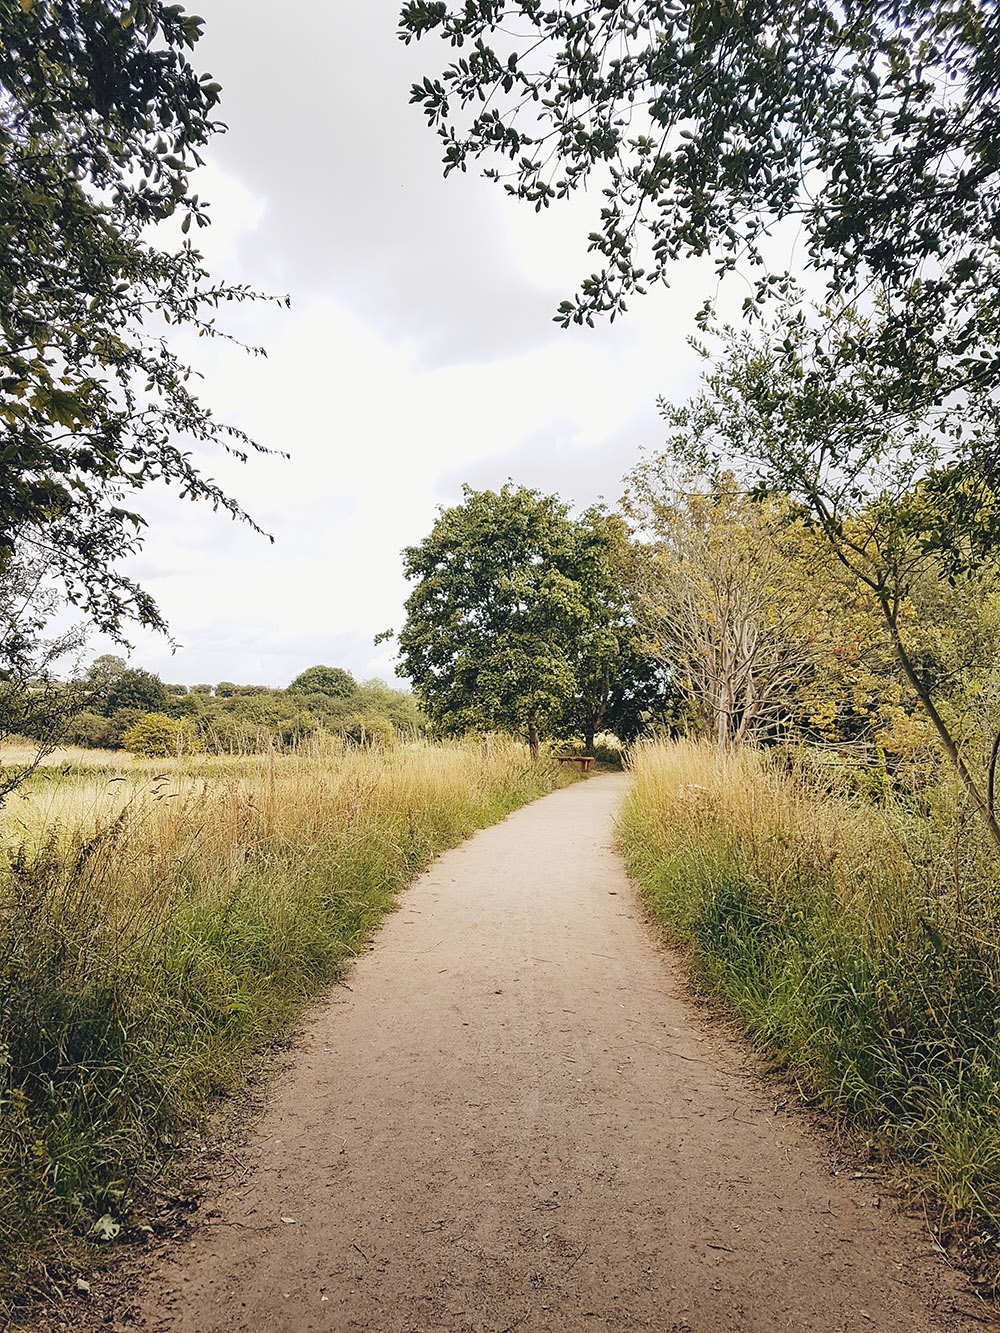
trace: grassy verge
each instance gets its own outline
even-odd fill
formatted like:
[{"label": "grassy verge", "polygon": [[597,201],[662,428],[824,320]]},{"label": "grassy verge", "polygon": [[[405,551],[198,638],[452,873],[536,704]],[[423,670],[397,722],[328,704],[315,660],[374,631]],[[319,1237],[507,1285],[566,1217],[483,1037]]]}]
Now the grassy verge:
[{"label": "grassy verge", "polygon": [[396,895],[435,854],[560,783],[553,766],[529,764],[524,749],[493,743],[489,757],[472,747],[407,746],[381,753],[312,750],[296,756],[259,759],[134,762],[112,755],[39,773],[24,798],[12,798],[2,816],[0,867],[0,1309],[21,1294],[44,1262],[58,1262],[76,1236],[110,1237],[131,1225],[130,1200],[203,1116],[210,1093],[236,1083],[248,1056],[282,1028],[367,940]]},{"label": "grassy verge", "polygon": [[920,807],[886,800],[874,806],[804,778],[772,771],[753,753],[723,759],[709,747],[681,743],[639,749],[633,762],[635,783],[623,810],[619,840],[655,917],[691,951],[703,980],[728,1000],[748,1029],[834,1110],[845,1126],[862,1131],[889,1160],[903,1167],[918,1194],[934,1209],[941,1239],[962,1246],[965,1258],[983,1274],[997,1271],[997,1237],[1000,1230],[1000,891],[995,864],[954,797],[943,791],[926,794]]}]

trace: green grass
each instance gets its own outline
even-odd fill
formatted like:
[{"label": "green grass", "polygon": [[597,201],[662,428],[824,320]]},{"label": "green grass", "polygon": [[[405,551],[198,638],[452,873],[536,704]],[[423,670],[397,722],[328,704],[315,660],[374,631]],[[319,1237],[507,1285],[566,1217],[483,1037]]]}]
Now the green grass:
[{"label": "green grass", "polygon": [[639,749],[634,760],[635,784],[622,812],[619,840],[655,918],[689,950],[706,985],[725,997],[751,1034],[835,1112],[844,1127],[861,1132],[887,1160],[897,1164],[937,1220],[943,1239],[953,1239],[973,1266],[996,1274],[1000,1208],[1000,896],[993,857],[952,797],[938,791],[922,814],[903,804],[868,805],[811,781],[771,771],[752,752],[723,760],[710,748],[686,744]]},{"label": "green grass", "polygon": [[561,782],[552,765],[529,765],[524,750],[494,743],[487,758],[475,747],[419,745],[382,753],[321,752],[238,763],[204,760],[137,763],[108,755],[106,767],[59,783],[42,774],[25,800],[13,798],[5,814],[0,879],[0,1309],[20,1300],[45,1264],[59,1266],[96,1227],[134,1226],[133,1200],[203,1119],[212,1093],[237,1084],[249,1058],[282,1030],[365,944],[400,890],[439,852]]}]

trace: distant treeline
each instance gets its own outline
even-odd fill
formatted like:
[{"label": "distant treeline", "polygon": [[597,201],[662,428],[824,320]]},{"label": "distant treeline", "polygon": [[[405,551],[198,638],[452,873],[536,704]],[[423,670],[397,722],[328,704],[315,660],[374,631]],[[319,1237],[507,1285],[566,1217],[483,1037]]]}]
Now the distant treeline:
[{"label": "distant treeline", "polygon": [[303,672],[285,689],[229,682],[189,686],[164,683],[158,676],[140,668],[130,668],[120,657],[100,656],[86,674],[93,691],[88,707],[71,718],[64,734],[65,743],[104,749],[124,749],[150,755],[189,752],[246,753],[268,748],[289,749],[318,732],[338,734],[354,745],[385,744],[422,733],[426,722],[414,697],[377,679],[359,683],[342,668],[315,666]]}]

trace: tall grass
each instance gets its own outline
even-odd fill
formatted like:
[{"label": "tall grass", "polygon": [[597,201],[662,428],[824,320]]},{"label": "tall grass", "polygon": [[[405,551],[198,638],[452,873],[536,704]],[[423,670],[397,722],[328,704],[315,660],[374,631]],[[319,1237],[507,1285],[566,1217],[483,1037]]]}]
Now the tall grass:
[{"label": "tall grass", "polygon": [[919,1194],[936,1209],[942,1236],[962,1235],[970,1257],[994,1262],[1000,1221],[1000,891],[995,864],[955,793],[943,788],[916,800],[865,801],[807,774],[780,772],[752,751],[724,757],[705,745],[682,743],[638,748],[633,759],[634,785],[622,812],[620,837],[627,861],[657,919],[691,950],[704,980],[727,998],[748,1028],[847,1124],[864,1131],[889,1158],[904,1164]]},{"label": "tall grass", "polygon": [[0,1308],[26,1286],[37,1266],[73,1234],[108,1233],[130,1222],[130,1202],[183,1136],[201,1121],[210,1093],[234,1083],[249,1053],[260,1047],[363,946],[399,891],[437,852],[554,786],[560,780],[552,766],[528,764],[526,750],[494,741],[487,756],[475,747],[414,745],[381,752],[312,748],[297,755],[254,759],[133,762],[87,752],[85,764],[62,762],[37,775],[24,798],[12,798],[2,817],[0,868]]}]

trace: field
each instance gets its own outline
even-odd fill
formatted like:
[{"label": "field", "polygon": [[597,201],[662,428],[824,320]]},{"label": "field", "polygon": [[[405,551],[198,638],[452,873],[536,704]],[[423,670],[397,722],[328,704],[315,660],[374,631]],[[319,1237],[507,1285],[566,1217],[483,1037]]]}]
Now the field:
[{"label": "field", "polygon": [[286,756],[139,761],[94,751],[58,753],[5,808],[0,829],[0,1034],[0,1138],[0,1309],[32,1283],[44,1263],[57,1268],[83,1237],[110,1238],[140,1223],[132,1202],[203,1119],[212,1094],[237,1083],[249,1057],[275,1036],[366,942],[397,894],[437,853],[561,782],[554,765],[529,764],[524,748],[494,741],[486,755],[478,745],[407,745],[383,751],[345,750],[329,743]]},{"label": "field", "polygon": [[635,784],[623,811],[620,835],[627,861],[655,917],[672,937],[689,948],[706,987],[724,995],[745,1026],[808,1093],[823,1100],[869,1152],[897,1164],[925,1206],[943,1244],[954,1244],[981,1273],[995,1267],[1000,1215],[1000,892],[995,861],[948,783],[917,796],[857,794],[848,781],[788,770],[750,751],[722,757],[710,746],[680,743],[638,748],[633,765]]}]

